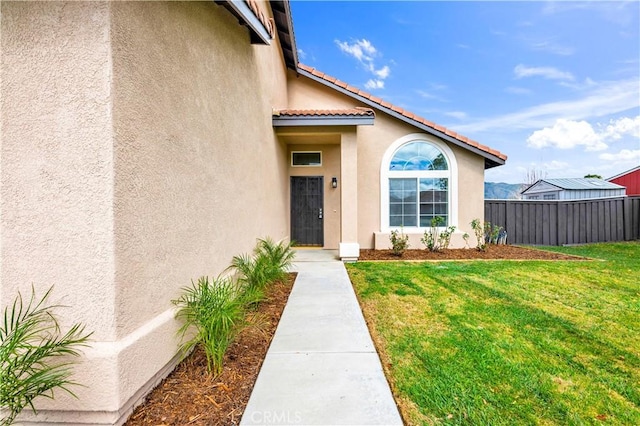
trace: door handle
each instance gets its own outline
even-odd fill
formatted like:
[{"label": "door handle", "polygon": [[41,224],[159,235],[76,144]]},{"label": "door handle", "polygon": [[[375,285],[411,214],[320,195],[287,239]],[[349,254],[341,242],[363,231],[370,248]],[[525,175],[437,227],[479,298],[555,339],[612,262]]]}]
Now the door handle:
[{"label": "door handle", "polygon": [[321,219],[323,218],[323,209],[321,208],[319,208],[319,213],[318,218]]}]

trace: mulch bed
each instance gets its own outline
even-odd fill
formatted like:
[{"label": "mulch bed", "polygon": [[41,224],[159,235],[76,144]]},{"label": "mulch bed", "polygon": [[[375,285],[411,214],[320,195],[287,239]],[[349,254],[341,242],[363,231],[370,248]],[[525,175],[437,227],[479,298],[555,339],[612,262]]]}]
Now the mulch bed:
[{"label": "mulch bed", "polygon": [[[247,403],[295,279],[295,274],[290,274],[287,282],[274,284],[271,288],[266,300],[259,305],[258,313],[264,316],[265,324],[258,329],[246,329],[226,354],[223,373],[215,379],[208,374],[205,354],[199,347],[177,366],[175,370],[148,395],[145,402],[136,408],[125,425],[130,426],[146,426],[193,425],[197,426],[238,425]],[[484,259],[547,260],[579,260],[583,258],[510,245],[491,245],[484,253],[474,249],[450,249],[432,253],[427,250],[407,250],[401,258],[394,256],[390,250],[360,250],[360,260],[461,260]]]},{"label": "mulch bed", "polygon": [[480,251],[474,248],[468,249],[448,249],[437,252],[431,252],[425,249],[420,250],[416,249],[407,249],[401,257],[395,256],[391,250],[360,250],[359,261],[372,260],[376,261],[389,260],[429,260],[433,261],[450,260],[472,260],[477,259],[500,260],[510,259],[515,260],[585,260],[581,257],[568,255],[518,246],[508,245],[489,245],[485,251]]},{"label": "mulch bed", "polygon": [[286,282],[274,284],[270,289],[264,302],[260,303],[257,311],[259,315],[264,316],[264,325],[261,321],[260,330],[252,328],[245,330],[228,352],[225,359],[223,373],[214,379],[207,372],[205,352],[199,347],[177,366],[175,370],[156,387],[147,397],[145,402],[136,408],[125,425],[130,426],[152,425],[156,426],[187,425],[213,426],[218,425],[238,425],[243,413],[278,323],[289,296],[296,274],[292,273]]}]

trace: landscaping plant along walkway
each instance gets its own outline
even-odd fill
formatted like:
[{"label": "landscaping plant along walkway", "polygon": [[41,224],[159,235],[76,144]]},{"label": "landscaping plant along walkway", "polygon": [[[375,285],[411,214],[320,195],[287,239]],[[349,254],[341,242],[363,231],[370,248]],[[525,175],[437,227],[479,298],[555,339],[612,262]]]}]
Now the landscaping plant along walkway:
[{"label": "landscaping plant along walkway", "polygon": [[136,409],[127,422],[127,426],[164,426],[173,425],[222,426],[237,425],[246,405],[271,340],[289,295],[296,275],[291,273],[287,281],[277,283],[270,287],[265,301],[260,303],[257,312],[262,318],[260,329],[252,328],[246,329],[232,346],[226,356],[223,371],[219,377],[213,378],[207,369],[207,361],[202,347],[197,347],[193,353],[177,366],[175,370],[152,391],[145,402]]},{"label": "landscaping plant along walkway", "polygon": [[[559,253],[601,259],[580,261],[551,261],[366,262],[348,265],[349,273],[405,421],[411,425],[452,424],[480,424],[503,425],[526,424],[597,424],[636,425],[640,423],[640,242],[546,248]],[[499,246],[490,246],[489,253]]]}]

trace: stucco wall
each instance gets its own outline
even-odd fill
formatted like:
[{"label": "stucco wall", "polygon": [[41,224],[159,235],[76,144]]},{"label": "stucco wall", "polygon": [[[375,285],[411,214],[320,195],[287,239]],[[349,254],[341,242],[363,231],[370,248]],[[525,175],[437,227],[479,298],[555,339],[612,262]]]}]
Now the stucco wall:
[{"label": "stucco wall", "polygon": [[[374,233],[381,231],[380,169],[383,155],[391,144],[398,139],[409,134],[420,133],[419,129],[377,110],[374,126],[359,126],[357,132],[358,158],[357,162],[358,174],[358,242],[362,248],[375,248]],[[458,231],[452,239],[451,247],[464,247],[462,233],[468,232],[473,240],[470,223],[475,218],[484,219],[484,162],[483,158],[453,144],[443,141],[452,150],[458,164],[458,220],[456,224]],[[289,108],[295,109],[316,108],[323,109],[348,108],[356,106],[367,106],[351,98],[303,76],[299,76],[289,73]],[[412,248],[422,248],[420,234],[411,235]],[[384,248],[389,244],[385,234],[378,239],[383,238]]]},{"label": "stucco wall", "polygon": [[[54,299],[67,305],[63,325],[78,320],[95,332],[91,348],[86,350],[83,364],[76,369],[75,379],[87,387],[77,388],[78,401],[57,392],[55,401],[37,401],[49,421],[105,423],[117,422],[161,370],[174,363],[176,326],[170,301],[194,278],[222,273],[233,255],[252,250],[257,237],[285,238],[288,234],[288,167],[286,146],[277,141],[271,125],[271,108],[284,108],[287,100],[285,69],[276,39],[271,46],[251,45],[248,31],[227,10],[213,2],[25,2],[16,4],[2,1],[2,39],[1,256],[1,304],[13,298],[17,288],[27,289],[32,282],[41,290],[55,283]],[[260,5],[267,15],[268,5]]]}]

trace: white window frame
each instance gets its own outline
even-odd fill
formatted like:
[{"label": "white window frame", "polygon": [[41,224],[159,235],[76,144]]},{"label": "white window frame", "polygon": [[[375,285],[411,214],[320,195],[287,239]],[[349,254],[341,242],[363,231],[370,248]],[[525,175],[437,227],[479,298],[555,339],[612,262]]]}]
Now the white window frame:
[{"label": "white window frame", "polygon": [[[291,167],[322,167],[323,159],[322,151],[291,151]],[[320,158],[320,163],[318,164],[302,165],[298,165],[294,164],[294,154],[319,154]]]},{"label": "white window frame", "polygon": [[[386,151],[382,159],[380,173],[380,210],[381,232],[390,232],[391,230],[400,229],[400,227],[391,227],[389,224],[389,178],[448,178],[448,226],[458,226],[458,168],[456,159],[454,153],[448,145],[434,136],[428,134],[418,133],[414,133],[402,137],[393,142]],[[441,151],[448,163],[448,170],[422,171],[399,171],[391,172],[389,169],[391,161],[396,151],[404,145],[412,142],[424,142],[432,144]],[[404,233],[410,233],[414,231],[424,232],[422,231],[428,227],[420,227],[418,222],[418,226],[412,227],[403,227]]]}]

